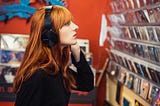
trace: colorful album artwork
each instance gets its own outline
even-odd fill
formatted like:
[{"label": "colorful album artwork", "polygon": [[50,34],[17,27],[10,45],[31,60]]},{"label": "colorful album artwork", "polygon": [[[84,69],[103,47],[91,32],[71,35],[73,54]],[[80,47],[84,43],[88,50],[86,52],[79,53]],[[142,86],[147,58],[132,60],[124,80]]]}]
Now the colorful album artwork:
[{"label": "colorful album artwork", "polygon": [[15,50],[16,49],[20,50],[24,50],[26,47],[29,37],[27,35],[13,34],[0,34],[1,38],[0,40],[1,44],[1,49],[11,49]]},{"label": "colorful album artwork", "polygon": [[125,71],[122,69],[120,69],[120,72],[118,73],[120,73],[118,77],[118,80],[123,84],[125,84],[126,80],[126,75],[127,75],[126,71]]},{"label": "colorful album artwork", "polygon": [[148,51],[148,46],[146,45],[142,45],[142,48],[144,52],[144,58],[149,60],[150,59],[150,55]]},{"label": "colorful album artwork", "polygon": [[156,14],[155,11],[156,13],[155,9],[151,8],[152,9],[147,9],[149,17],[151,23],[155,23],[156,22],[155,15]]},{"label": "colorful album artwork", "polygon": [[156,98],[158,95],[158,93],[160,90],[159,88],[153,85],[152,86],[149,92],[148,99],[147,100],[153,105],[156,100]]},{"label": "colorful album artwork", "polygon": [[9,83],[13,83],[14,78],[15,76],[16,70],[17,68],[12,67],[8,66],[4,66],[0,65],[0,84]]},{"label": "colorful album artwork", "polygon": [[156,7],[153,9],[156,11],[155,14],[155,18],[156,22],[160,23],[158,22],[160,22],[159,16],[160,18],[160,6]]},{"label": "colorful album artwork", "polygon": [[160,90],[156,98],[156,100],[153,106],[160,106]]},{"label": "colorful album artwork", "polygon": [[11,65],[19,65],[22,60],[24,53],[24,51],[18,51],[4,50],[0,50],[1,56],[1,61],[0,62],[3,63]]},{"label": "colorful album artwork", "polygon": [[134,27],[129,27],[129,30],[131,38],[134,39],[136,38],[135,35]]},{"label": "colorful album artwork", "polygon": [[160,40],[160,27],[156,26],[158,27],[155,27],[156,33],[156,34],[159,42]]},{"label": "colorful album artwork", "polygon": [[147,68],[152,78],[153,83],[154,82],[159,83],[159,80],[157,75],[156,70],[155,70],[152,68],[149,67]]},{"label": "colorful album artwork", "polygon": [[133,86],[133,90],[136,94],[140,94],[141,81],[141,79],[137,77],[134,78]]},{"label": "colorful album artwork", "polygon": [[147,81],[143,79],[142,78],[141,85],[140,96],[144,98],[144,99],[148,99],[147,98],[149,91],[150,87],[150,83]]},{"label": "colorful album artwork", "polygon": [[140,35],[140,31],[138,27],[134,27],[136,39],[139,40],[143,39],[142,38],[141,33]]},{"label": "colorful album artwork", "polygon": [[139,27],[140,35],[141,33],[142,40],[149,40],[148,34],[147,30],[145,26],[141,27]]},{"label": "colorful album artwork", "polygon": [[152,41],[157,41],[156,31],[155,31],[154,27],[147,27],[147,29],[149,36],[149,40]]},{"label": "colorful album artwork", "polygon": [[129,76],[127,80],[128,82],[127,81],[127,86],[131,89],[133,89],[133,85],[134,77],[132,74],[129,74]]}]

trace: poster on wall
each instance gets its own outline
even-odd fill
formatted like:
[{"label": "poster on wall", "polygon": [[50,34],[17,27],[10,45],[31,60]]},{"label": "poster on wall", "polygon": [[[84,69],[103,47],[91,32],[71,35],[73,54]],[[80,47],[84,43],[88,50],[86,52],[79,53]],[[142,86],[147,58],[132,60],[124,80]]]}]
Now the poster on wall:
[{"label": "poster on wall", "polygon": [[15,94],[13,92],[13,83],[16,71],[22,60],[27,43],[29,37],[27,35],[19,34],[0,34],[0,101],[14,101],[15,99]]}]

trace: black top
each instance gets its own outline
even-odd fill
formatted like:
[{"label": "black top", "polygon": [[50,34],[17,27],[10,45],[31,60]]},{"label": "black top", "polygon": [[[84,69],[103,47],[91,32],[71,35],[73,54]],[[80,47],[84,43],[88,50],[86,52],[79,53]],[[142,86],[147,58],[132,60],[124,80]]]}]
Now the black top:
[{"label": "black top", "polygon": [[[42,70],[38,70],[26,81],[23,83],[20,90],[17,94],[16,100],[15,102],[15,106],[68,106],[70,95],[71,93],[65,89],[61,72],[59,72],[55,75],[50,75],[46,73],[46,72]],[[94,80],[93,74],[90,68],[90,67],[86,61],[84,56],[82,52],[80,54],[80,61],[78,62],[75,61],[73,55],[71,55],[72,61],[72,62],[75,66],[77,68],[77,72],[75,72],[72,70],[73,75],[75,78],[77,86],[77,90],[85,91],[89,91],[93,89],[94,84]]]}]

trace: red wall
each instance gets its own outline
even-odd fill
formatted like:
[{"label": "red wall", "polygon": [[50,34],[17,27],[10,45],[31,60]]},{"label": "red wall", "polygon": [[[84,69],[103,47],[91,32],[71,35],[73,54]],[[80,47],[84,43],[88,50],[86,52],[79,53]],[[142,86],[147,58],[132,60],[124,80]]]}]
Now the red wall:
[{"label": "red wall", "polygon": [[[89,39],[90,43],[90,52],[94,53],[93,54],[93,64],[94,68],[99,69],[101,69],[107,56],[106,52],[105,51],[105,47],[108,47],[108,43],[106,41],[104,47],[99,47],[99,39],[101,23],[101,17],[102,13],[105,13],[107,15],[111,13],[111,10],[109,4],[112,0],[67,0],[68,6],[68,8],[72,13],[74,17],[75,23],[79,26],[78,37],[81,38]],[[18,17],[16,17],[8,21],[6,25],[2,20],[0,23],[0,33],[14,33],[25,34],[29,34],[30,23],[26,23],[26,21],[25,19],[21,19]],[[32,6],[37,7],[43,6],[45,4],[41,4],[37,2],[38,3],[31,4]],[[14,105],[12,103],[10,104],[8,103],[4,104],[1,102],[0,101],[0,106],[10,106]],[[100,92],[102,97],[105,97],[105,91],[101,91]],[[18,0],[17,0],[15,1],[20,1]],[[99,105],[98,105],[96,106],[101,106]],[[103,89],[105,90],[105,88]],[[102,102],[102,99],[101,100]]]},{"label": "red wall", "polygon": [[[68,0],[68,7],[69,9],[72,13],[74,17],[75,21],[79,26],[78,37],[81,38],[89,39],[90,41],[90,50],[93,54],[93,66],[97,69],[101,69],[104,62],[106,56],[105,52],[104,47],[99,47],[99,38],[101,22],[101,17],[102,13],[106,13],[106,14],[110,13],[110,10],[108,9],[110,0]],[[20,19],[19,17],[15,17],[7,22],[7,24],[5,24],[2,20],[0,23],[0,33],[16,33],[25,34],[29,34],[30,27],[30,23],[26,23],[26,19]],[[37,7],[44,5],[45,4],[40,4],[38,1],[37,3],[33,3],[32,6]],[[107,42],[106,45],[108,45]],[[15,0],[17,1],[19,0]]]}]

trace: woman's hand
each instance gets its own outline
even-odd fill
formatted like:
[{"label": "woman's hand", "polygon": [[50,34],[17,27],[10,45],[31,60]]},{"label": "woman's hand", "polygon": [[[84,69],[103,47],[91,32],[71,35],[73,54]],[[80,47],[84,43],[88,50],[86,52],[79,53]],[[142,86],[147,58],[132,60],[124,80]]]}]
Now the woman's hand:
[{"label": "woman's hand", "polygon": [[77,42],[75,45],[71,45],[71,52],[73,55],[77,63],[78,62],[80,61],[80,47]]}]

